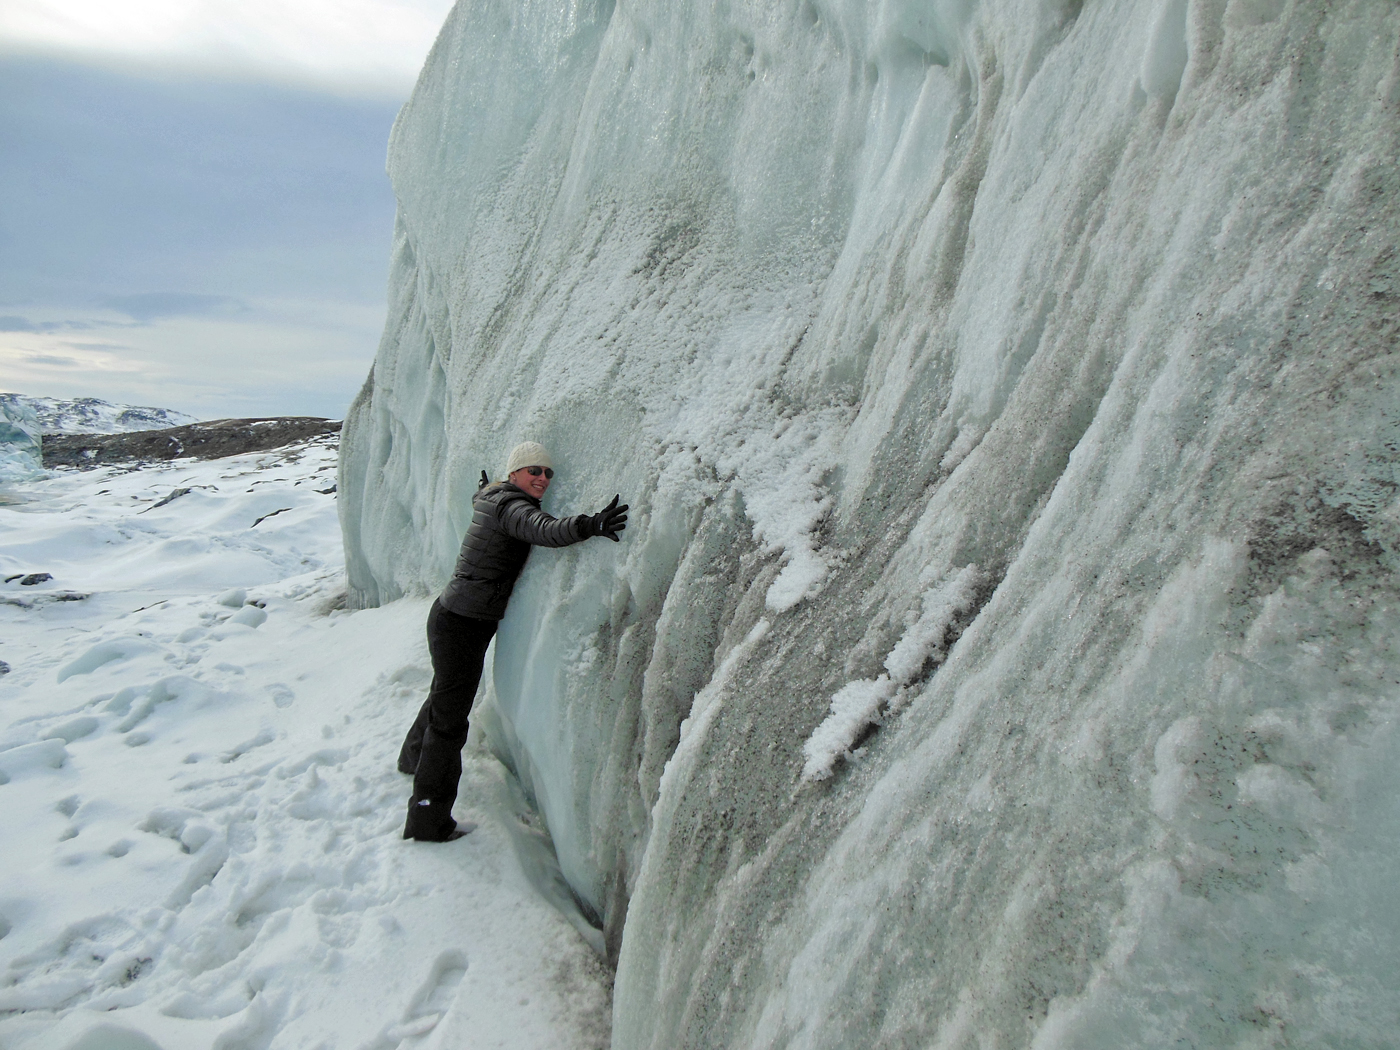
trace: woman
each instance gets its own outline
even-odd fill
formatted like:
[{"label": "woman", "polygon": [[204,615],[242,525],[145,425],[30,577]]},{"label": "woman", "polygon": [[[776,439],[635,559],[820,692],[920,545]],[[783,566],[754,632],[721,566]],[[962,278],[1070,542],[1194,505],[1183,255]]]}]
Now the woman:
[{"label": "woman", "polygon": [[628,505],[618,505],[620,495],[599,513],[558,519],[543,511],[540,502],[554,475],[551,459],[542,445],[528,441],[513,448],[506,467],[507,481],[489,484],[485,471],[473,504],[473,519],[465,535],[453,577],[431,607],[427,623],[428,644],[434,673],[428,696],[404,742],[398,760],[399,771],[415,775],[403,838],[424,841],[451,841],[464,835],[451,816],[461,772],[461,752],[468,734],[470,709],[480,680],[485,653],[532,545],[562,547],[599,535],[618,541],[626,525]]}]

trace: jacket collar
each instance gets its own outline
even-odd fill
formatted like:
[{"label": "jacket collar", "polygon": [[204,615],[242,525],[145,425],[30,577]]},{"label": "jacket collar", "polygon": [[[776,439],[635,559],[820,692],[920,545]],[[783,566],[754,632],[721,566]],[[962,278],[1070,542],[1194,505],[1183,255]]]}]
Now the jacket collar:
[{"label": "jacket collar", "polygon": [[541,506],[541,501],[529,493],[509,481],[500,481],[489,487],[487,491],[498,488],[507,496],[511,497],[518,496],[527,500],[537,507]]}]

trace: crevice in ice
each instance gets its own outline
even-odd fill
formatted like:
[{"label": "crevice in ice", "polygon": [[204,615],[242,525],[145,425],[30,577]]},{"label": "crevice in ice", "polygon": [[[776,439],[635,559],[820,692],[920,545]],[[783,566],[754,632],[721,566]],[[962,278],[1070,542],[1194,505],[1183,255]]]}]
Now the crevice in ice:
[{"label": "crevice in ice", "polygon": [[473,733],[482,734],[492,755],[499,761],[507,774],[505,778],[516,819],[505,824],[513,850],[528,880],[538,893],[561,913],[599,957],[607,959],[607,947],[604,938],[604,919],[564,876],[545,812],[536,794],[535,785],[542,773],[534,767],[530,754],[520,743],[515,728],[494,695],[494,683],[483,682],[484,699],[479,697],[473,709]]},{"label": "crevice in ice", "polygon": [[1142,88],[1148,96],[1165,99],[1169,107],[1174,103],[1189,57],[1187,29],[1188,0],[1164,0],[1149,38],[1143,60],[1140,77]]}]

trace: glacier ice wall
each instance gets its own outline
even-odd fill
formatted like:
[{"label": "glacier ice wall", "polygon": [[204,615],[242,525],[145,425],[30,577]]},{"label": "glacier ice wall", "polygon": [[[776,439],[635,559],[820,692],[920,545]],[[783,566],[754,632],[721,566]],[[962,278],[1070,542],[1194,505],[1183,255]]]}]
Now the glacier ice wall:
[{"label": "glacier ice wall", "polygon": [[87,397],[68,399],[29,396],[11,393],[0,393],[0,412],[7,406],[15,411],[32,413],[37,419],[40,433],[44,435],[107,433],[118,433],[165,428],[200,422],[196,417],[169,409],[112,404],[96,398]]},{"label": "glacier ice wall", "polygon": [[1077,1047],[1388,1045],[1400,1023],[1400,689],[1398,308],[1400,7],[1377,0],[734,0],[458,0],[393,133],[388,161],[399,202],[387,329],[371,376],[346,420],[340,493],[351,584],[360,603],[438,589],[450,570],[478,475],[524,438],[546,442],[560,470],[546,504],[558,513],[595,509],[617,490],[635,507],[625,542],[535,552],[499,633],[480,724],[543,810],[571,888],[601,922],[617,969],[616,1047]]},{"label": "glacier ice wall", "polygon": [[34,408],[28,403],[0,398],[0,481],[22,481],[43,475],[42,460],[42,440],[40,424]]}]

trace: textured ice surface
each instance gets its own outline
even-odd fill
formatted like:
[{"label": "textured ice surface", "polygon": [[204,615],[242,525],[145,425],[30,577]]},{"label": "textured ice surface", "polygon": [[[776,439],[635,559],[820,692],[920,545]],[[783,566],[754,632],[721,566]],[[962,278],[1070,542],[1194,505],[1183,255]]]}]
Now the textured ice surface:
[{"label": "textured ice surface", "polygon": [[25,403],[0,401],[0,482],[26,480],[42,475],[41,433],[37,416],[33,408]]},{"label": "textured ice surface", "polygon": [[0,405],[23,405],[34,411],[43,434],[115,433],[167,428],[197,422],[195,417],[169,409],[114,404],[94,398],[61,399],[0,393]]},{"label": "textured ice surface", "polygon": [[802,748],[806,759],[801,777],[807,781],[827,779],[838,761],[851,756],[851,749],[880,723],[882,712],[896,710],[909,700],[910,688],[922,682],[943,660],[957,622],[978,605],[984,578],[976,566],[967,566],[928,592],[923,599],[922,612],[885,657],[885,673],[872,680],[859,680],[846,684],[832,697],[829,715],[814,731]]},{"label": "textured ice surface", "polygon": [[[618,964],[614,1041],[620,1047],[1088,1047],[1388,1045],[1400,1024],[1397,790],[1398,324],[1400,8],[1371,0],[1004,0],[564,3],[461,0],[394,130],[389,163],[400,205],[387,330],[370,380],[347,420],[339,487],[350,577],[363,603],[437,590],[449,573],[481,468],[498,472],[514,442],[542,440],[560,468],[546,505],[559,512],[595,509],[619,490],[635,509],[625,541],[534,553],[502,625],[486,690],[493,742],[542,805],[569,884],[602,919]],[[972,565],[980,579],[956,602],[937,595]],[[834,699],[849,718],[821,744]],[[802,778],[814,750],[830,776]]]}]

